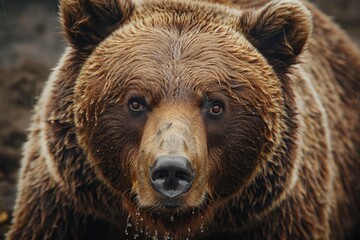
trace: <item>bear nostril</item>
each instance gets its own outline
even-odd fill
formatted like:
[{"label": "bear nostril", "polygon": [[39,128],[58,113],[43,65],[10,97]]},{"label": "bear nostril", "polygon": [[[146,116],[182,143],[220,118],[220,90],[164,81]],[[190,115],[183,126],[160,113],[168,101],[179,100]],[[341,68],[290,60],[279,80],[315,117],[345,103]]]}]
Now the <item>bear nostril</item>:
[{"label": "bear nostril", "polygon": [[194,176],[194,172],[190,164],[189,160],[183,157],[177,156],[160,156],[155,162],[154,166],[150,168],[150,178],[151,184],[154,190],[168,197],[175,197],[184,193],[190,190]]},{"label": "bear nostril", "polygon": [[191,180],[191,176],[189,176],[189,174],[185,172],[181,171],[177,171],[175,174],[175,177],[179,179],[180,180],[190,182]]},{"label": "bear nostril", "polygon": [[153,172],[151,176],[152,180],[154,181],[164,179],[168,177],[169,175],[169,174],[168,170],[163,169],[159,169],[159,170]]}]

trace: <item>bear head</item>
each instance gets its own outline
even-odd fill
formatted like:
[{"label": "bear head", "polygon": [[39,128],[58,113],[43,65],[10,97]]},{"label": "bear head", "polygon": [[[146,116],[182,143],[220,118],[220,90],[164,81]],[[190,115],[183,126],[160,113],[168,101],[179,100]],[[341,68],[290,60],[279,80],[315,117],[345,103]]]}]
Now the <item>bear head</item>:
[{"label": "bear head", "polygon": [[140,213],[147,223],[165,231],[181,231],[200,219],[210,222],[217,210],[234,198],[242,211],[262,211],[261,202],[268,198],[276,199],[285,191],[279,182],[290,181],[292,145],[293,134],[296,130],[294,99],[288,74],[307,44],[312,26],[310,13],[300,1],[275,0],[255,9],[243,9],[202,1],[190,1],[164,0],[154,1],[102,0],[62,0],[60,8],[62,25],[71,48],[76,53],[80,66],[73,88],[74,92],[72,111],[75,117],[76,135],[80,146],[87,154],[87,158],[101,182],[114,193],[122,197],[124,209],[130,213]]}]

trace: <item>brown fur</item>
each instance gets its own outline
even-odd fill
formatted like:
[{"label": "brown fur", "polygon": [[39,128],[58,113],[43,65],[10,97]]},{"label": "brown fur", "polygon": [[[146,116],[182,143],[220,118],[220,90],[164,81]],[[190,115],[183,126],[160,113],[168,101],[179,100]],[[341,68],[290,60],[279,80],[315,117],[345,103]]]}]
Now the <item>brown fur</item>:
[{"label": "brown fur", "polygon": [[[70,46],[49,80],[35,111],[28,141],[25,148],[13,225],[7,239],[60,239],[153,238],[290,239],[342,239],[355,236],[359,223],[360,209],[359,110],[360,54],[340,29],[309,3],[297,1],[182,1],[172,0],[142,1],[108,0],[104,1],[62,0],[61,5],[61,20]],[[183,156],[189,159],[196,173],[192,188],[178,198],[179,207],[171,209],[163,207],[164,197],[153,190],[149,182],[149,170],[156,158],[163,155]],[[142,103],[144,111],[137,113],[129,110],[129,102],[135,98]],[[220,103],[224,110],[220,117],[208,114],[213,102]]]}]

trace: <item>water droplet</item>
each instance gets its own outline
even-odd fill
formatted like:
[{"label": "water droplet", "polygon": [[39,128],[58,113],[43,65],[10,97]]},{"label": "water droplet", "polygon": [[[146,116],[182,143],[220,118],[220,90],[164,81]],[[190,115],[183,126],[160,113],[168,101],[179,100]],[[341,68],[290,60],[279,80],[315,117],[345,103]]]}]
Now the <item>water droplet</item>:
[{"label": "water droplet", "polygon": [[204,233],[204,223],[202,222],[200,226],[200,229],[201,233]]},{"label": "water droplet", "polygon": [[158,234],[156,229],[155,234],[152,238],[152,240],[158,240],[158,235],[157,237]]},{"label": "water droplet", "polygon": [[132,226],[130,222],[130,219],[131,215],[128,215],[127,220],[127,224],[125,230],[125,235],[126,235],[130,234],[128,232],[128,228],[130,228]]},{"label": "water droplet", "polygon": [[140,221],[143,221],[145,219],[141,218],[140,217]]},{"label": "water droplet", "polygon": [[204,216],[201,216],[200,232],[203,233],[204,233]]},{"label": "water droplet", "polygon": [[168,240],[169,238],[169,236],[167,235],[166,234],[169,234],[167,232],[165,235],[164,238],[164,240]]},{"label": "water droplet", "polygon": [[137,239],[139,236],[139,234],[134,234],[134,239]]},{"label": "water droplet", "polygon": [[170,219],[171,222],[174,222],[174,216],[171,216]]},{"label": "water droplet", "polygon": [[185,239],[187,239],[191,238],[192,234],[191,233],[191,229],[189,226],[187,230],[188,231],[187,238]]}]

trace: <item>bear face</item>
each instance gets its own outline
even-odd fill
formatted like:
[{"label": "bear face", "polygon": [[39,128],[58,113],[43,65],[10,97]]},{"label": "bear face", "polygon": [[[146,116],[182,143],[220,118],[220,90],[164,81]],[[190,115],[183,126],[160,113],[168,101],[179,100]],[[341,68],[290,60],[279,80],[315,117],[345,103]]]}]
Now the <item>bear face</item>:
[{"label": "bear face", "polygon": [[[287,79],[283,78],[289,66],[296,62],[296,56],[300,54],[306,43],[311,28],[308,11],[299,3],[279,1],[270,3],[258,10],[238,11],[205,3],[153,2],[135,6],[126,1],[127,5],[118,4],[127,18],[118,20],[118,27],[111,27],[108,32],[98,33],[102,29],[90,22],[83,34],[79,29],[75,38],[72,31],[67,32],[71,43],[83,54],[89,51],[75,84],[74,112],[77,137],[99,179],[117,194],[123,196],[123,203],[128,212],[141,212],[150,223],[155,221],[169,230],[175,226],[158,219],[154,212],[160,212],[162,216],[176,216],[176,228],[184,229],[200,218],[211,220],[213,211],[206,211],[225,203],[224,199],[242,196],[249,199],[253,196],[247,190],[254,178],[267,167],[267,162],[273,159],[276,149],[282,148],[289,129],[289,121],[296,128],[295,120],[290,121],[287,110]],[[67,29],[66,0],[63,4],[63,23]],[[101,34],[110,35],[99,41]],[[290,181],[291,175],[282,177]],[[281,189],[274,199],[285,190]]]},{"label": "bear face", "polygon": [[[86,141],[85,147],[89,149],[96,164],[102,165],[103,178],[115,177],[108,179],[113,187],[127,189],[130,185],[123,186],[124,181],[132,180],[131,186],[137,186],[136,192],[141,205],[150,206],[157,202],[151,194],[141,197],[149,188],[149,168],[159,156],[180,156],[188,158],[196,173],[193,188],[208,189],[206,193],[211,195],[213,190],[209,189],[210,179],[216,179],[217,172],[228,167],[218,166],[227,162],[237,168],[240,174],[236,185],[230,184],[228,191],[224,186],[229,176],[223,175],[224,180],[219,179],[214,182],[219,183],[217,195],[228,195],[235,192],[254,169],[263,146],[266,124],[262,117],[267,105],[281,105],[281,92],[274,92],[272,98],[266,93],[261,94],[259,83],[276,84],[275,74],[269,74],[270,70],[265,61],[251,61],[262,57],[252,48],[245,50],[240,41],[217,48],[191,49],[191,45],[213,40],[212,46],[220,46],[226,35],[212,36],[199,34],[189,39],[185,36],[192,34],[185,31],[183,41],[177,32],[167,38],[165,33],[151,29],[147,35],[120,37],[116,33],[97,48],[85,65],[78,79],[79,83],[76,87],[78,98],[77,103],[79,107],[74,111],[82,114],[78,116],[78,130],[85,126],[84,133]],[[198,192],[189,201],[189,207],[197,207],[206,194]],[[174,51],[180,50],[172,47],[179,41],[183,42],[180,47],[191,50],[174,57]],[[248,65],[249,72],[243,72],[241,67],[232,67]],[[114,69],[113,76],[107,76],[109,68]],[[137,46],[130,47],[133,41],[138,42]],[[100,75],[94,75],[93,69],[97,69]],[[232,53],[237,46],[241,51]],[[226,136],[232,141],[227,141],[221,137]],[[251,83],[251,78],[259,82]],[[276,114],[268,118],[276,118]],[[118,62],[113,60],[123,58]]]}]

